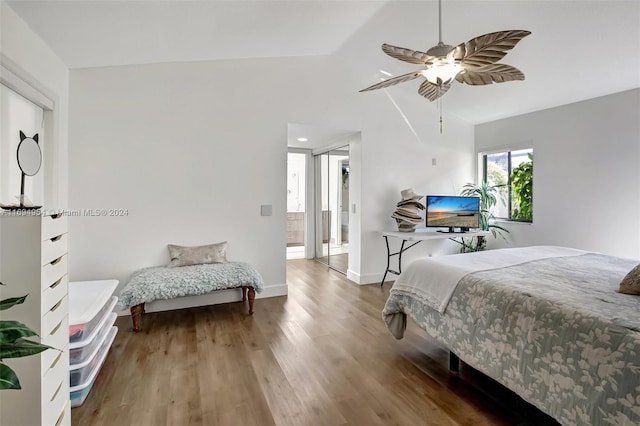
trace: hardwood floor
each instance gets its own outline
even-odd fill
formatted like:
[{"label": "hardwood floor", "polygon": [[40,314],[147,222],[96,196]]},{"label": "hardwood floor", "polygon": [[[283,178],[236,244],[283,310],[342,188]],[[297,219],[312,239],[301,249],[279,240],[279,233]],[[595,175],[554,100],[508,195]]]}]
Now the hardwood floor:
[{"label": "hardwood floor", "polygon": [[119,333],[91,392],[82,406],[72,410],[72,425],[314,425],[474,425],[550,425],[554,422],[500,386],[463,365],[459,374],[448,373],[448,352],[410,321],[405,339],[395,340],[385,327],[380,314],[391,285],[356,286],[340,274],[315,261],[293,260],[287,262],[288,296],[256,300],[254,316],[246,316],[246,305],[235,303],[183,310],[147,314],[143,317],[142,332],[134,335],[130,330],[130,317],[118,317]]}]

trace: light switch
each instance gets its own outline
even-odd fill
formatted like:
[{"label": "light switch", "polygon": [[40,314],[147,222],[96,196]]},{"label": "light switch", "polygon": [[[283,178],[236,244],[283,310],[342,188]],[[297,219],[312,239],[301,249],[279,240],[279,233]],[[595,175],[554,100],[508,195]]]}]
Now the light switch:
[{"label": "light switch", "polygon": [[261,205],[261,216],[272,216],[272,205],[268,204],[266,205]]}]

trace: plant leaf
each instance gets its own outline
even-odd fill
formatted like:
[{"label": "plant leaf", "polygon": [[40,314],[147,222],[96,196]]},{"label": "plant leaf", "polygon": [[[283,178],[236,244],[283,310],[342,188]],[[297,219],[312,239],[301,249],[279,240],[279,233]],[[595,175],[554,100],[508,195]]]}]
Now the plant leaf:
[{"label": "plant leaf", "polygon": [[24,357],[34,355],[49,349],[55,349],[47,345],[23,339],[19,339],[11,343],[0,343],[0,359]]},{"label": "plant leaf", "polygon": [[426,98],[431,101],[433,101],[444,95],[448,91],[451,86],[449,83],[441,83],[440,85],[434,84],[427,80],[425,80],[420,86],[418,92],[420,95]]},{"label": "plant leaf", "polygon": [[433,63],[435,57],[431,56],[424,52],[411,50],[411,49],[404,48],[391,45],[384,43],[382,47],[383,52],[392,57],[409,63],[416,64],[425,64],[429,65]]},{"label": "plant leaf", "polygon": [[412,80],[420,76],[420,72],[413,72],[394,77],[388,79],[359,91],[362,92],[369,91],[387,87],[395,85],[403,82]]},{"label": "plant leaf", "polygon": [[24,302],[28,295],[24,295],[26,296],[5,299],[0,301],[0,311],[8,309],[16,305],[21,304]]},{"label": "plant leaf", "polygon": [[523,30],[508,30],[490,33],[479,36],[457,46],[453,50],[450,54],[466,68],[473,68],[495,63],[501,59],[523,38],[531,34],[531,32]]},{"label": "plant leaf", "polygon": [[13,370],[8,366],[6,364],[0,363],[0,390],[21,389],[21,386],[17,376]]},{"label": "plant leaf", "polygon": [[15,342],[18,338],[37,336],[37,334],[32,330],[25,325],[17,321],[0,321],[0,344]]},{"label": "plant leaf", "polygon": [[460,72],[456,75],[456,80],[459,82],[471,85],[485,85],[494,83],[499,83],[518,80],[524,80],[525,78],[524,74],[519,70],[512,66],[504,64],[492,64],[470,70],[471,69],[466,69]]}]

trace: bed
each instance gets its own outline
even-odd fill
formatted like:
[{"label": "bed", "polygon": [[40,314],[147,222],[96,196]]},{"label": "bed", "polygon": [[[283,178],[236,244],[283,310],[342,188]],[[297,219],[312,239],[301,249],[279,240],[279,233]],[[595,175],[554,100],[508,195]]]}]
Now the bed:
[{"label": "bed", "polygon": [[398,339],[402,338],[408,316],[467,364],[496,380],[565,425],[640,425],[640,296],[617,293],[622,278],[637,265],[637,261],[566,248],[545,246],[495,250],[417,260],[408,266],[393,285],[383,311],[383,317],[390,332]]}]

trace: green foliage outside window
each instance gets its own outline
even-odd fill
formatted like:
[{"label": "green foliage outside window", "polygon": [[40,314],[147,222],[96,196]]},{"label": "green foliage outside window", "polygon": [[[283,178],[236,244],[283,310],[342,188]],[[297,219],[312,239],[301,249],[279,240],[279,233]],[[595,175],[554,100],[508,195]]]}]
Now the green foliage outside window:
[{"label": "green foliage outside window", "polygon": [[486,181],[490,183],[490,185],[496,188],[499,188],[507,186],[508,182],[507,178],[508,174],[506,170],[493,162],[488,162],[487,164]]},{"label": "green foliage outside window", "polygon": [[533,156],[530,152],[528,155],[529,161],[521,163],[518,167],[514,168],[511,175],[512,195],[513,206],[512,215],[512,219],[527,221],[533,221]]}]

